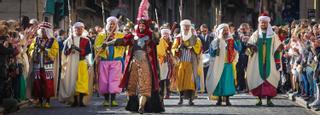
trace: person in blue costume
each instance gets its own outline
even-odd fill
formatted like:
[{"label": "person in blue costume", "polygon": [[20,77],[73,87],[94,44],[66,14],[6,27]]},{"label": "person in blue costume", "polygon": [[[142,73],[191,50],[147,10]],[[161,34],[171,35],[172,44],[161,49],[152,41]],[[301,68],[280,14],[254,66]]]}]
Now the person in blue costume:
[{"label": "person in blue costume", "polygon": [[239,40],[234,40],[230,34],[228,24],[220,24],[217,29],[216,32],[217,37],[214,39],[210,45],[209,52],[210,56],[214,58],[214,63],[209,64],[209,70],[207,76],[207,88],[208,94],[212,94],[219,97],[217,102],[216,105],[222,105],[222,97],[226,97],[226,104],[227,106],[231,106],[230,102],[229,97],[235,94],[235,78],[234,80],[235,73],[233,72],[234,68],[233,64],[234,64],[237,59],[238,53],[241,49],[241,44]]}]

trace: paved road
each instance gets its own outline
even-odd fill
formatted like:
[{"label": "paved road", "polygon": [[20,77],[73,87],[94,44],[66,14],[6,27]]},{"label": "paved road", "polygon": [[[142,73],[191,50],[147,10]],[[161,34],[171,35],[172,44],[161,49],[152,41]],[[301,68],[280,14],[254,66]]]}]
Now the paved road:
[{"label": "paved road", "polygon": [[[161,114],[187,114],[192,115],[199,114],[197,115],[212,114],[232,115],[236,114],[243,115],[243,114],[260,115],[316,115],[312,111],[308,110],[289,100],[284,96],[277,96],[274,100],[275,107],[269,107],[263,106],[259,107],[255,106],[256,98],[246,94],[239,94],[231,97],[231,102],[233,105],[229,107],[223,106],[215,106],[216,101],[211,101],[207,100],[205,96],[199,96],[199,98],[195,100],[195,106],[188,106],[186,99],[184,104],[180,106],[177,105],[178,101],[178,97],[173,95],[171,99],[165,100],[165,106],[166,112]],[[24,108],[17,112],[12,115],[90,115],[101,114],[99,115],[106,114],[132,114],[132,113],[125,111],[124,108],[126,104],[126,98],[122,93],[118,98],[120,105],[119,107],[115,107],[110,110],[105,108],[101,106],[104,97],[94,97],[94,98],[89,106],[85,107],[71,108],[65,105],[59,103],[55,100],[51,103],[55,106],[49,109],[45,109],[35,108],[31,106]],[[262,102],[265,104],[265,100]]]}]

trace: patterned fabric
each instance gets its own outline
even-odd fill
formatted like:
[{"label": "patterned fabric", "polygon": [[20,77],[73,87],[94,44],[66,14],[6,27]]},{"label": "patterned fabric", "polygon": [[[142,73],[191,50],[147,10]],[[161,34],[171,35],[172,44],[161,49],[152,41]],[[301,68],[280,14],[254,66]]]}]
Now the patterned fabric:
[{"label": "patterned fabric", "polygon": [[152,88],[150,68],[149,68],[146,57],[146,53],[141,60],[140,59],[136,59],[134,55],[133,60],[131,67],[130,78],[128,84],[127,92],[129,96],[132,96],[137,95],[137,91],[140,95],[144,96],[149,97],[151,96],[151,92]]},{"label": "patterned fabric", "polygon": [[45,68],[39,68],[35,67],[34,70],[33,77],[34,75],[34,88],[33,86],[34,92],[34,96],[38,98],[44,97],[47,98],[53,97],[55,93],[54,92],[54,71],[53,64],[47,64],[46,63]]},{"label": "patterned fabric", "polygon": [[[187,58],[191,51],[195,53],[197,55],[199,55],[201,51],[201,40],[198,38],[194,38],[197,36],[194,36],[187,41],[182,41],[182,38],[178,37],[174,40],[174,42],[172,46],[172,52],[173,56],[176,56],[180,58],[183,57],[182,59],[184,58],[188,60]],[[195,40],[193,45],[190,44],[191,40]],[[191,49],[185,48],[187,47],[192,47]],[[186,49],[190,51],[182,51]],[[184,52],[185,56],[182,56]],[[183,46],[184,48],[180,47]],[[194,50],[191,50],[192,49]]]},{"label": "patterned fabric", "polygon": [[146,41],[149,40],[149,36],[145,36],[142,38],[138,38],[137,41],[137,45],[141,47],[139,48],[144,48],[145,44]]},{"label": "patterned fabric", "polygon": [[232,63],[234,60],[236,56],[235,57],[236,53],[234,47],[234,40],[232,39],[228,39],[227,42],[227,53],[228,51],[227,56],[227,63]]},{"label": "patterned fabric", "polygon": [[189,62],[191,62],[191,53],[190,49],[183,49],[182,48],[181,53],[180,61]]},{"label": "patterned fabric", "polygon": [[53,97],[55,95],[54,80],[55,76],[54,71],[55,67],[54,66],[54,61],[57,55],[58,55],[59,47],[57,40],[55,38],[51,38],[46,41],[44,46],[46,50],[41,50],[40,46],[43,39],[40,38],[40,37],[36,37],[32,43],[29,48],[29,55],[34,56],[32,57],[33,67],[33,74],[32,74],[34,78],[33,95],[38,98],[44,97],[47,98]]},{"label": "patterned fabric", "polygon": [[[41,51],[39,46],[41,45],[42,39],[38,37],[37,38],[36,37],[31,45],[30,44],[29,51],[29,55],[32,56],[33,62],[33,63],[40,64],[40,63],[47,64],[52,64],[55,57],[56,57],[59,50],[59,45],[57,41],[53,38],[50,39],[46,41],[45,46],[46,50],[43,52]],[[43,58],[44,56],[43,62],[39,61],[43,59],[41,59],[41,53],[43,53]]]}]

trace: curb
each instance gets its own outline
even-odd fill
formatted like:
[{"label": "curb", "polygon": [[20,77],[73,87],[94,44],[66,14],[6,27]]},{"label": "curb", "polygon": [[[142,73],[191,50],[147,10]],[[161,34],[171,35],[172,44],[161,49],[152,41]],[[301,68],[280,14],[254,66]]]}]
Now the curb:
[{"label": "curb", "polygon": [[296,96],[292,94],[288,94],[288,99],[296,103],[300,106],[305,108],[319,115],[320,115],[320,111],[315,111],[318,109],[320,108],[313,108],[309,106],[309,102],[304,100],[304,99],[300,97],[296,97]]}]

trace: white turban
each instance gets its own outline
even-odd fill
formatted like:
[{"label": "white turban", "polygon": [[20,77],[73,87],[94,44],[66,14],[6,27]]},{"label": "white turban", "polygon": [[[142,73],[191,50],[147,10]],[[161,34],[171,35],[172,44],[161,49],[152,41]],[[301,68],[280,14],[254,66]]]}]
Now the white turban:
[{"label": "white turban", "polygon": [[76,22],[73,26],[74,28],[79,27],[85,27],[83,23],[81,22]]},{"label": "white turban", "polygon": [[171,30],[169,29],[163,29],[162,28],[161,33],[162,36],[167,33],[170,34],[171,34]]},{"label": "white turban", "polygon": [[111,22],[115,22],[116,24],[116,30],[114,31],[118,31],[119,29],[118,23],[118,19],[114,16],[109,16],[111,17],[108,17],[106,21],[107,23],[105,27],[106,31],[109,32],[111,31],[109,30]]},{"label": "white turban", "polygon": [[109,23],[112,21],[118,22],[118,20],[115,16],[111,16],[107,18],[106,22]]},{"label": "white turban", "polygon": [[229,28],[229,25],[225,23],[220,24],[216,29],[216,33],[215,31],[216,36],[220,39],[221,38],[223,38],[223,34],[222,33],[224,29],[225,28]]},{"label": "white turban", "polygon": [[258,20],[259,22],[264,21],[270,22],[271,20],[269,16],[259,16]]},{"label": "white turban", "polygon": [[[192,28],[190,26],[190,28],[189,32],[185,32],[185,30],[184,30],[186,25],[192,26],[190,25],[192,25],[191,21],[187,19],[185,19],[180,22],[181,32],[182,40],[185,41],[189,40],[193,34],[192,32]],[[186,33],[188,34],[185,34]]]},{"label": "white turban", "polygon": [[38,20],[36,19],[32,19],[28,22],[31,24],[37,24],[38,22]]},{"label": "white turban", "polygon": [[[78,27],[84,27],[82,28],[86,27],[84,25],[84,23],[80,22],[76,22],[73,26],[73,36],[77,36],[76,33],[76,32],[75,28]],[[87,37],[88,33],[88,31],[86,31],[85,28],[81,36],[82,37]]]},{"label": "white turban", "polygon": [[[272,27],[270,23],[271,20],[269,16],[259,16],[258,20],[259,22],[258,30],[259,34],[259,37],[262,38],[263,36],[262,37],[263,34],[261,33],[266,32],[266,38],[273,38],[271,37],[275,34],[274,33],[272,29]],[[266,31],[263,31],[260,26],[260,24],[263,20],[264,21],[268,22],[268,26]]]},{"label": "white turban", "polygon": [[186,25],[190,25],[191,27],[191,21],[187,19],[182,20],[180,23],[181,28],[182,27]]}]

